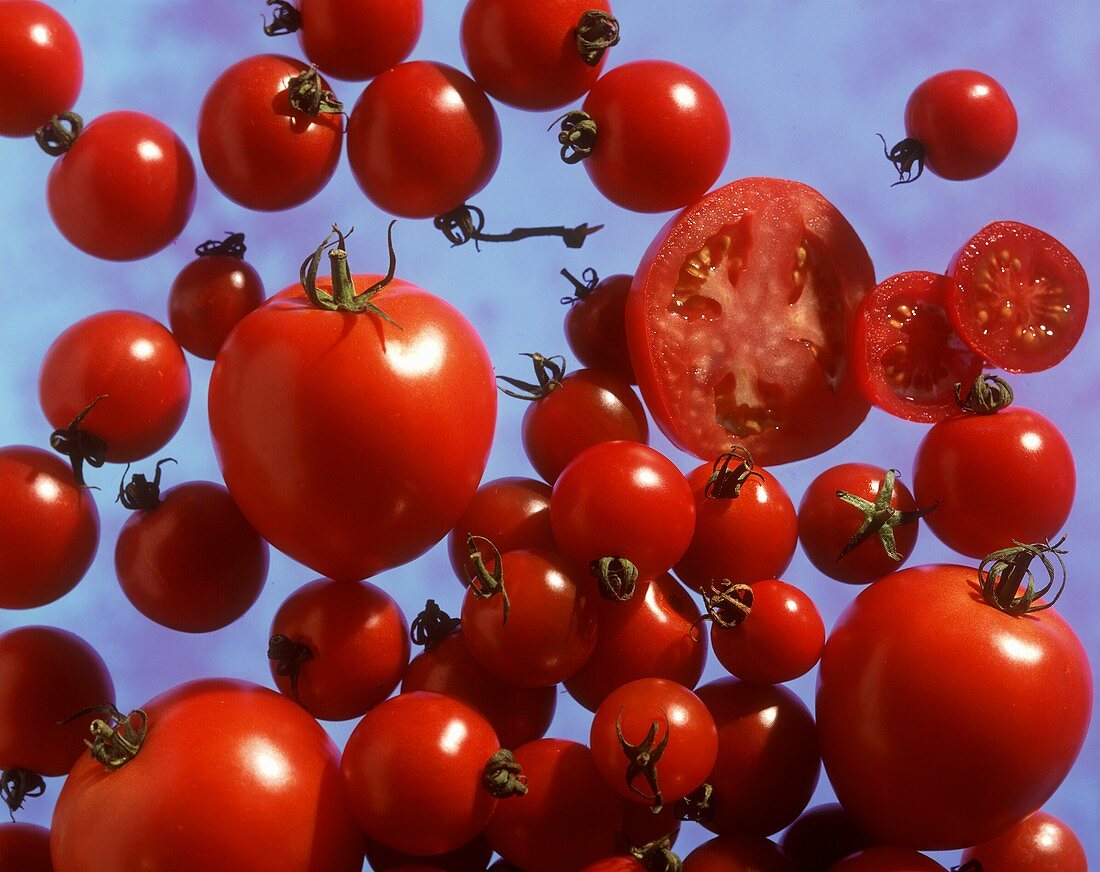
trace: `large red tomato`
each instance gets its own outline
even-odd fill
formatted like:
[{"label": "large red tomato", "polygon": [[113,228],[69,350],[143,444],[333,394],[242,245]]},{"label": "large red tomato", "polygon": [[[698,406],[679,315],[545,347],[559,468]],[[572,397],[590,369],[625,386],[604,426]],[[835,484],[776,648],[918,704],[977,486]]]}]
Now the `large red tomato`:
[{"label": "large red tomato", "polygon": [[301,287],[292,285],[242,320],[220,349],[211,378],[209,398],[210,427],[224,479],[244,515],[270,544],[321,574],[340,581],[356,581],[415,558],[446,535],[471,501],[484,471],[495,425],[496,391],[490,359],[476,331],[453,306],[407,282],[394,278],[371,299],[366,290],[384,277],[358,274],[352,281],[342,247],[329,256],[344,269],[332,298],[330,280],[317,279],[321,304],[346,307],[335,311],[314,305]]},{"label": "large red tomato", "polygon": [[839,443],[859,425],[869,410],[846,360],[846,332],[861,298],[875,284],[873,266],[857,234],[830,201],[800,182],[750,177],[718,189],[670,221],[649,248],[637,270],[627,306],[627,332],[635,374],[644,399],[656,423],[678,447],[709,461],[737,442],[764,465],[775,464],[811,457]]},{"label": "large red tomato", "polygon": [[341,786],[338,751],[323,729],[297,705],[274,692],[246,682],[227,679],[205,679],[178,686],[155,698],[138,712],[107,719],[96,744],[104,743],[110,756],[118,752],[118,740],[145,736],[136,753],[113,771],[90,754],[81,757],[67,778],[54,811],[51,844],[55,872],[92,872],[140,868],[146,872],[174,872],[181,869],[232,869],[238,872],[263,872],[273,869],[294,872],[359,872],[363,856],[363,840],[353,821]]},{"label": "large red tomato", "polygon": [[0,136],[22,137],[31,135],[54,115],[72,108],[80,92],[83,76],[83,59],[77,35],[62,15],[45,3],[34,0],[8,0],[0,4],[0,80],[9,83],[0,112]]}]

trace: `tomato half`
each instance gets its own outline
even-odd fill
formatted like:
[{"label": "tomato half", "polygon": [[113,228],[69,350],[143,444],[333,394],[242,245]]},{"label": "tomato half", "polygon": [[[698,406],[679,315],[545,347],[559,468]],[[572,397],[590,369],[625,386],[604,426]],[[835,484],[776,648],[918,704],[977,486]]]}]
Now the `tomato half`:
[{"label": "tomato half", "polygon": [[9,83],[0,112],[0,136],[22,137],[30,136],[53,116],[72,108],[79,94],[83,78],[83,58],[77,35],[64,17],[50,6],[37,0],[8,0],[0,4],[0,80]]},{"label": "tomato half", "polygon": [[627,306],[627,332],[635,374],[644,399],[657,424],[676,446],[709,461],[738,441],[764,466],[811,457],[839,443],[860,425],[869,410],[846,359],[847,332],[857,305],[874,283],[873,266],[858,236],[836,208],[817,192],[799,182],[751,177],[717,189],[668,223],[649,248],[637,270]]}]

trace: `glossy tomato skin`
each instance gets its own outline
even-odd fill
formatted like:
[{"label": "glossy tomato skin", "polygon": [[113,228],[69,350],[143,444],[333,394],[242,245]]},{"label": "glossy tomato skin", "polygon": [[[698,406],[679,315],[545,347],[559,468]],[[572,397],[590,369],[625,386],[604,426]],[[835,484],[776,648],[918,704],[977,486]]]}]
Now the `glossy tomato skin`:
[{"label": "glossy tomato skin", "polygon": [[[363,856],[362,836],[356,829],[340,784],[339,752],[322,728],[294,703],[263,687],[232,679],[203,679],[174,687],[142,707],[148,716],[148,734],[138,756],[112,772],[86,753],[73,768],[58,798],[52,825],[51,848],[56,872],[89,872],[93,870],[133,868],[136,857],[149,872],[210,868],[258,872],[275,868],[300,872],[359,872]],[[128,808],[104,826],[104,809]],[[126,803],[134,796],[143,797],[140,803]]]},{"label": "glossy tomato skin", "polygon": [[[385,591],[367,582],[339,582],[319,578],[299,588],[282,603],[273,619],[270,635],[281,635],[309,647],[313,657],[302,664],[297,681],[297,701],[316,719],[338,721],[359,717],[390,696],[404,675],[410,651],[407,622],[401,608]],[[293,699],[293,684],[289,675],[278,675],[276,661],[271,662],[272,679],[282,694]]]},{"label": "glossy tomato skin", "polygon": [[809,809],[799,816],[784,833],[779,843],[785,854],[798,865],[801,872],[827,872],[836,862],[873,845],[872,839],[858,826],[838,803],[827,803]]},{"label": "glossy tomato skin", "polygon": [[625,315],[626,302],[633,277],[629,275],[619,274],[606,277],[592,290],[583,296],[574,297],[564,319],[564,330],[570,349],[583,366],[608,372],[629,384],[636,383],[626,338]]},{"label": "glossy tomato skin", "polygon": [[561,386],[553,389],[545,396],[529,404],[523,419],[521,435],[525,452],[533,467],[544,480],[552,485],[566,466],[585,449],[604,442],[624,440],[646,444],[649,437],[648,423],[642,405],[628,384],[607,372],[585,369],[566,375],[561,381]]},{"label": "glossy tomato skin", "polygon": [[[1088,726],[1092,701],[1091,674],[1086,653],[1070,627],[1054,609],[1017,617],[1004,614],[982,600],[974,567],[935,565],[906,569],[886,577],[863,591],[840,618],[827,641],[820,665],[816,709],[824,764],[840,801],[859,824],[883,843],[926,851],[967,847],[999,834],[1039,808],[1057,788],[1076,759]],[[1027,735],[1043,749],[1042,755],[1019,755],[1020,735]]]},{"label": "glossy tomato skin", "polygon": [[1011,150],[1017,134],[1017,115],[1009,96],[1001,85],[988,75],[972,70],[951,70],[936,74],[920,84],[911,95],[905,109],[906,135],[924,146],[926,166],[935,174],[949,180],[967,180],[985,175],[1001,164]]},{"label": "glossy tomato skin", "polygon": [[[243,319],[220,350],[211,378],[209,404],[211,431],[224,479],[245,517],[270,544],[319,573],[339,581],[356,581],[415,558],[450,531],[476,492],[486,463],[495,423],[496,393],[491,362],[478,334],[464,317],[448,303],[398,278],[373,299],[404,329],[384,323],[378,316],[314,310],[299,287],[291,286]],[[379,280],[377,274],[354,277],[360,292]],[[402,421],[402,438],[394,439],[392,428],[379,421]],[[343,450],[317,451],[335,438]],[[328,279],[318,279],[320,288],[329,289]]]},{"label": "glossy tomato skin", "polygon": [[85,750],[84,742],[93,716],[82,717],[64,725],[59,723],[87,707],[114,702],[114,688],[108,669],[97,652],[77,635],[54,627],[24,626],[0,635],[0,770],[23,769],[48,777],[65,775]]},{"label": "glossy tomato skin", "polygon": [[749,450],[757,463],[767,466],[812,457],[839,443],[858,427],[869,409],[847,362],[847,332],[858,303],[875,284],[873,267],[859,237],[835,207],[808,185],[780,179],[748,178],[717,189],[668,222],[641,260],[627,304],[627,337],[641,395],[659,428],[679,448],[710,462],[736,442]]},{"label": "glossy tomato skin", "polygon": [[873,847],[858,852],[835,863],[829,868],[829,872],[900,872],[946,872],[945,867],[922,854],[906,848],[880,847]]},{"label": "glossy tomato skin", "polygon": [[32,824],[11,822],[0,824],[0,868],[14,872],[53,872],[50,856],[50,830]]},{"label": "glossy tomato skin", "polygon": [[753,835],[731,834],[714,838],[697,848],[684,858],[683,872],[728,872],[733,869],[755,872],[798,872],[798,868],[783,853],[777,845],[765,838]]},{"label": "glossy tomato skin", "polygon": [[570,741],[551,738],[535,741],[516,749],[515,756],[526,778],[528,792],[514,801],[500,804],[489,823],[486,834],[493,849],[507,861],[528,872],[559,872],[564,869],[578,869],[615,851],[624,813],[624,801],[602,780],[588,746]]},{"label": "glossy tomato skin", "polygon": [[[447,852],[471,841],[487,824],[498,802],[482,784],[483,769],[500,746],[492,727],[477,711],[462,702],[432,692],[404,693],[377,706],[359,723],[346,745],[341,766],[347,795],[356,820],[368,837],[403,853],[425,856]],[[522,797],[510,797],[503,801],[518,801]]]},{"label": "glossy tomato skin", "polygon": [[[964,555],[979,558],[1018,541],[1032,544],[1056,537],[1067,520],[1074,501],[1076,485],[1075,463],[1070,447],[1056,425],[1038,412],[1019,407],[1010,407],[991,415],[958,415],[932,427],[921,442],[914,461],[913,488],[923,505],[939,500],[940,505],[923,520],[944,544]],[[1019,499],[1019,493],[1027,493],[1027,499]]]},{"label": "glossy tomato skin", "polygon": [[367,197],[381,209],[399,217],[426,218],[445,213],[465,203],[486,185],[494,173],[500,157],[500,128],[496,113],[483,91],[466,75],[444,64],[425,61],[412,61],[395,66],[373,80],[356,103],[348,123],[348,159],[357,182]]},{"label": "glossy tomato skin", "polygon": [[297,35],[300,45],[307,58],[326,74],[342,80],[363,81],[373,77],[403,61],[416,45],[422,29],[423,17],[423,0],[318,0],[299,0],[297,5],[303,24]]},{"label": "glossy tomato skin", "polygon": [[551,488],[543,482],[521,477],[512,477],[494,480],[481,485],[469,505],[448,536],[448,553],[452,567],[464,586],[475,573],[467,543],[467,536],[472,534],[488,539],[503,553],[520,549],[551,550],[555,547],[549,517]]},{"label": "glossy tomato skin", "polygon": [[1076,834],[1062,821],[1050,814],[1040,811],[1003,833],[963,852],[961,863],[975,860],[980,862],[984,872],[1087,872],[1088,866],[1085,850]]},{"label": "glossy tomato skin", "polygon": [[556,708],[558,689],[555,685],[531,688],[509,684],[481,666],[469,651],[460,630],[447,636],[432,649],[417,655],[408,666],[401,687],[401,693],[429,691],[457,699],[477,709],[491,724],[504,748],[514,748],[543,737],[550,727]]},{"label": "glossy tomato skin", "polygon": [[170,328],[180,346],[196,356],[208,360],[214,360],[227,335],[240,320],[263,302],[265,295],[263,282],[256,269],[242,259],[228,255],[210,255],[197,258],[183,268],[174,281],[169,293],[168,312]]},{"label": "glossy tomato skin", "polygon": [[596,143],[590,156],[582,162],[598,191],[618,206],[638,212],[663,212],[679,209],[699,199],[711,188],[725,166],[730,144],[729,124],[721,98],[703,78],[689,69],[665,60],[637,60],[616,67],[595,82],[582,107],[597,125]]},{"label": "glossy tomato skin", "polygon": [[[282,55],[265,54],[247,58],[226,69],[210,86],[200,110],[198,126],[199,151],[204,168],[218,190],[235,203],[250,209],[269,211],[288,209],[310,200],[324,188],[336,169],[343,143],[343,115],[323,112],[311,117],[291,106],[288,88],[290,79],[310,69],[305,63]],[[329,85],[322,80],[321,87],[327,90]]]},{"label": "glossy tomato skin", "polygon": [[6,0],[0,7],[0,80],[9,83],[0,113],[0,136],[29,137],[53,116],[72,108],[80,92],[83,75],[83,58],[77,35],[64,17],[48,5],[37,0]]},{"label": "glossy tomato skin", "polygon": [[54,162],[47,181],[47,203],[51,217],[63,236],[78,249],[101,259],[120,261],[141,259],[162,250],[182,232],[189,220],[195,203],[195,166],[185,145],[178,135],[156,118],[134,111],[115,111],[99,117],[87,124],[71,148]]},{"label": "glossy tomato skin", "polygon": [[115,310],[89,316],[63,331],[47,351],[39,375],[39,401],[47,419],[53,428],[67,428],[75,417],[100,396],[106,395],[83,419],[81,429],[107,442],[106,460],[114,463],[140,460],[160,450],[176,434],[187,412],[191,388],[190,374],[184,354],[170,332],[156,320],[136,312]]},{"label": "glossy tomato skin", "polygon": [[370,868],[379,872],[407,872],[410,868],[416,870],[425,869],[431,872],[484,872],[490,863],[493,851],[483,833],[465,845],[446,853],[425,858],[401,853],[372,840],[367,840],[366,858]]},{"label": "glossy tomato skin", "polygon": [[565,688],[576,701],[594,713],[607,696],[622,685],[643,678],[664,678],[691,689],[699,682],[706,661],[707,647],[706,634],[697,626],[701,613],[696,601],[667,572],[641,588],[627,602],[599,599],[598,635],[595,649],[585,665],[565,682]]},{"label": "glossy tomato skin", "polygon": [[586,64],[576,46],[576,29],[582,15],[590,9],[610,13],[608,0],[470,0],[463,15],[461,33],[463,56],[474,80],[491,96],[504,103],[522,109],[538,111],[562,107],[588,92],[601,72],[606,53],[594,67]]},{"label": "glossy tomato skin", "polygon": [[57,600],[72,590],[87,572],[98,549],[100,534],[99,514],[91,490],[78,487],[68,465],[55,454],[30,446],[0,447],[0,580],[0,608],[11,609],[35,608]]}]

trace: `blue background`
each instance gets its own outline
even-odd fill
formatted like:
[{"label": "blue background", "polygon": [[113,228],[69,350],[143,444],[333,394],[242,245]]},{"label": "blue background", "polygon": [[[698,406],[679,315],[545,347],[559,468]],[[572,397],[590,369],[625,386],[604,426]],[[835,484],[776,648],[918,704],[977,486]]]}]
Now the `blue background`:
[{"label": "blue background", "polygon": [[[619,0],[624,42],[611,52],[610,65],[653,56],[687,64],[708,79],[725,101],[732,128],[732,151],[720,183],[751,175],[790,177],[809,183],[834,201],[861,235],[882,278],[905,269],[941,270],[965,239],[992,219],[1013,219],[1037,226],[1063,240],[1096,278],[1100,199],[1096,185],[1100,127],[1092,70],[1100,69],[1100,17],[1090,1],[846,2],[839,0],[690,0]],[[289,214],[249,213],[223,199],[203,178],[193,219],[178,243],[144,262],[102,263],[71,248],[53,227],[43,201],[50,160],[29,140],[0,140],[0,249],[5,267],[0,324],[0,444],[45,444],[50,432],[36,400],[37,371],[46,348],[63,327],[106,308],[132,308],[165,320],[167,288],[198,242],[245,230],[252,261],[272,293],[296,279],[298,264],[334,221],[359,227],[350,250],[360,272],[382,268],[384,216],[361,195],[344,163],[321,196]],[[606,223],[579,253],[550,240],[452,250],[427,221],[398,223],[399,275],[456,303],[479,329],[500,372],[522,371],[521,351],[563,352],[560,267],[629,273],[667,217],[629,214],[599,198],[582,169],[561,165],[549,126],[555,113],[530,114],[499,107],[504,153],[496,177],[473,202],[487,211],[489,230],[529,224]],[[301,55],[294,37],[269,40],[261,34],[261,1],[111,0],[110,4],[58,0],[85,48],[85,87],[76,108],[88,119],[117,108],[156,114],[180,133],[198,162],[195,125],[199,105],[211,81],[232,62],[260,52]],[[270,685],[265,649],[271,615],[289,593],[314,575],[276,553],[260,602],[236,625],[202,637],[165,630],[136,613],[119,591],[113,572],[113,545],[126,512],[109,500],[120,469],[112,466],[95,475],[103,527],[100,552],[90,573],[74,593],[38,611],[0,613],[0,631],[30,623],[58,625],[80,633],[100,651],[112,670],[121,708],[134,707],[183,680],[210,675],[237,676]],[[876,131],[892,142],[902,136],[902,109],[913,86],[937,71],[960,67],[980,68],[1004,84],[1019,111],[1020,136],[1006,164],[985,179],[956,184],[927,175],[917,184],[895,189]],[[1075,353],[1057,371],[1015,379],[1017,403],[1037,409],[1060,424],[1078,457],[1079,496],[1068,526],[1072,580],[1060,606],[1092,654],[1100,650],[1100,611],[1092,606],[1100,562],[1098,462],[1087,447],[1100,431],[1100,349],[1095,318]],[[897,467],[911,481],[911,458],[925,428],[873,412],[863,427],[843,445],[819,458],[774,469],[796,502],[813,476],[833,463],[856,460]],[[1100,856],[1100,743],[1093,732],[1074,771],[1046,808],[1075,828],[1091,855]],[[211,364],[190,358],[194,393],[187,422],[165,452],[181,460],[169,479],[220,478],[206,427],[205,396]],[[377,578],[412,616],[430,595],[457,612],[461,591],[439,546],[422,559]],[[424,33],[412,56],[463,66],[458,39],[460,0],[427,0]],[[502,397],[495,444],[486,477],[533,474],[518,442],[523,403]],[[817,575],[799,552],[785,577],[810,592],[830,626],[856,591]],[[586,714],[563,693],[552,735],[585,741]],[[956,559],[925,530],[912,563]],[[47,825],[60,779],[19,818]],[[654,443],[687,471],[697,463],[656,436]],[[363,85],[334,83],[337,96],[351,106]],[[686,849],[706,836],[689,824],[679,844]],[[817,670],[793,685],[810,700]],[[354,724],[329,727],[341,745]],[[823,778],[814,803],[832,798]],[[1021,750],[1042,754],[1020,735]],[[704,681],[721,674],[713,661]]]}]

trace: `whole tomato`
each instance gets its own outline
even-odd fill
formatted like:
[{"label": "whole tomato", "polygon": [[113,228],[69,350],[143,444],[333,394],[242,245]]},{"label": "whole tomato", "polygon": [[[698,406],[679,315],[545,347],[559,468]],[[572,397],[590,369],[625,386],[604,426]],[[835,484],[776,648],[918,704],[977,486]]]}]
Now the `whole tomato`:
[{"label": "whole tomato", "polygon": [[[292,285],[243,319],[220,350],[211,376],[209,402],[211,432],[225,482],[245,517],[270,544],[319,573],[339,581],[356,581],[415,558],[451,530],[474,495],[485,467],[495,424],[496,394],[491,363],[478,334],[460,313],[444,301],[400,279],[350,274],[342,246],[330,253],[336,281],[306,277],[309,290]],[[314,253],[312,272],[325,248],[328,241]]]},{"label": "whole tomato", "polygon": [[734,870],[750,870],[754,872],[797,872],[798,868],[776,844],[761,836],[738,834],[730,834],[712,839],[694,850],[684,859],[683,872],[730,872]]},{"label": "whole tomato", "polygon": [[636,383],[627,343],[625,317],[626,303],[633,277],[625,274],[612,275],[600,281],[593,269],[586,269],[583,274],[587,281],[582,283],[563,268],[562,273],[574,284],[575,294],[561,299],[562,304],[570,306],[564,320],[564,330],[570,349],[583,366],[608,372],[629,384]]},{"label": "whole tomato", "polygon": [[897,872],[901,870],[908,872],[946,872],[945,868],[940,864],[920,853],[906,848],[882,847],[872,847],[858,852],[835,863],[829,868],[829,872]]},{"label": "whole tomato", "polygon": [[366,858],[370,868],[379,872],[406,872],[410,869],[432,872],[484,872],[490,863],[493,852],[483,832],[465,845],[452,851],[424,858],[401,853],[372,840],[367,839]]},{"label": "whole tomato", "polygon": [[0,110],[0,136],[19,137],[30,136],[53,116],[72,108],[80,92],[83,76],[83,58],[77,35],[64,17],[50,6],[37,0],[5,0],[0,6],[0,80],[9,83]]},{"label": "whole tomato", "polygon": [[838,803],[828,803],[808,809],[793,822],[784,833],[779,843],[785,854],[796,863],[803,872],[828,872],[834,863],[873,845],[873,841]]},{"label": "whole tomato", "polygon": [[54,872],[50,857],[50,830],[32,824],[11,822],[0,825],[0,869],[9,870],[13,872]]},{"label": "whole tomato", "polygon": [[304,710],[275,692],[246,682],[228,679],[205,679],[176,686],[129,715],[103,713],[91,753],[82,757],[72,769],[59,796],[53,817],[51,848],[56,872],[92,872],[96,869],[133,869],[136,857],[147,872],[169,872],[180,869],[228,869],[251,872],[275,869],[297,872],[359,872],[364,846],[341,788],[338,751],[323,729]]},{"label": "whole tomato", "polygon": [[1085,850],[1076,834],[1061,820],[1041,810],[1002,834],[963,851],[962,864],[974,861],[980,863],[982,872],[1087,872],[1088,866]]}]

